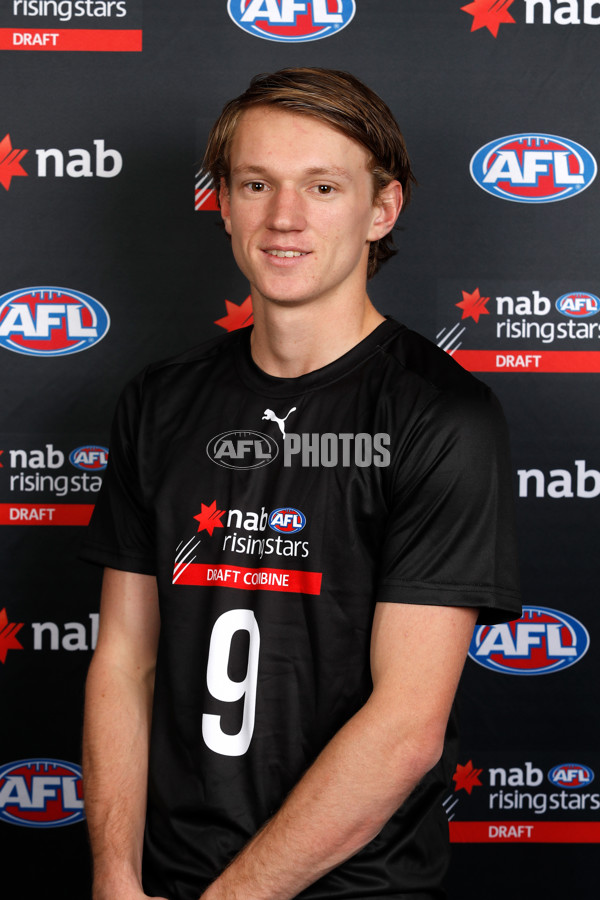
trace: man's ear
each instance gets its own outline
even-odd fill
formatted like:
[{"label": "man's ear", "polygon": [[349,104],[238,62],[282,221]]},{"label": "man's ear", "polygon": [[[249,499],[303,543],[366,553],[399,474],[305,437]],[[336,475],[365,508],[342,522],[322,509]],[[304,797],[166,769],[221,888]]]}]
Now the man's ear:
[{"label": "man's ear", "polygon": [[391,231],[401,211],[403,199],[403,193],[401,184],[397,180],[393,180],[384,188],[380,192],[374,202],[374,217],[368,238],[369,241],[375,241],[382,238]]},{"label": "man's ear", "polygon": [[219,188],[219,199],[221,214],[224,224],[226,232],[231,236],[230,213],[230,195],[228,186],[225,179],[222,177]]}]

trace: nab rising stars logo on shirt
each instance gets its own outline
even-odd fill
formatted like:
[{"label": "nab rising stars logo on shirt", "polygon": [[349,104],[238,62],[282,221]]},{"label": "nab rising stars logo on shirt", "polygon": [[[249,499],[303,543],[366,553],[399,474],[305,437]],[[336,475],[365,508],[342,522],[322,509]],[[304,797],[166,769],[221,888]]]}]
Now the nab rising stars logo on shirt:
[{"label": "nab rising stars logo on shirt", "polygon": [[529,203],[546,203],[565,199],[587,189],[596,177],[597,167],[595,158],[581,145],[565,138],[537,133],[513,135],[494,140],[480,148],[471,159],[470,172],[473,179],[483,190],[495,196],[509,201]]},{"label": "nab rising stars logo on shirt", "polygon": [[354,17],[356,6],[354,0],[228,0],[228,12],[234,23],[250,34],[267,40],[285,42],[306,42],[328,37],[347,26]]}]

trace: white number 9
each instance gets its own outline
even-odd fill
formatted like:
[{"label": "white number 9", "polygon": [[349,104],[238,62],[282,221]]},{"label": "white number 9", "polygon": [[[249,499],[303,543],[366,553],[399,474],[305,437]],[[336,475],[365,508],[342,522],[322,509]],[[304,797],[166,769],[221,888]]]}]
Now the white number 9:
[{"label": "white number 9", "polygon": [[[204,713],[202,719],[202,732],[205,743],[212,751],[228,756],[240,756],[247,752],[252,737],[254,728],[260,641],[259,629],[252,610],[236,609],[224,613],[216,620],[211,636],[207,668],[207,686],[210,693],[217,701],[234,702],[244,697],[243,715],[240,731],[235,734],[227,734],[221,729],[221,715]],[[234,681],[229,677],[228,668],[233,637],[239,631],[247,631],[249,636],[248,662],[246,676],[242,681]]]}]

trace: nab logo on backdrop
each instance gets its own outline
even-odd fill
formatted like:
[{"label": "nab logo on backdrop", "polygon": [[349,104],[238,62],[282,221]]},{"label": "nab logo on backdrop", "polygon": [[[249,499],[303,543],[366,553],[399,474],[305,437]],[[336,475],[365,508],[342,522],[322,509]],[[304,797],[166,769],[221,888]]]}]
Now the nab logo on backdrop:
[{"label": "nab logo on backdrop", "polygon": [[[50,177],[61,178],[114,178],[121,173],[123,166],[123,156],[118,150],[106,147],[105,139],[95,139],[93,151],[82,148],[72,149],[64,151],[58,148],[39,148],[34,151],[37,159],[37,177],[42,178]],[[13,148],[11,137],[8,132],[0,142],[0,183],[8,192],[13,177],[29,175],[20,162],[29,150]]]},{"label": "nab logo on backdrop", "polygon": [[525,25],[568,25],[572,26],[587,25],[600,26],[600,0],[521,0],[518,6],[514,6],[516,0],[474,0],[460,9],[473,17],[471,32],[486,28],[496,38],[501,25],[506,24],[516,24],[516,20],[511,13],[525,13]]},{"label": "nab logo on backdrop", "polygon": [[81,768],[75,764],[59,760],[41,758],[16,761],[0,767],[0,819],[12,824],[37,828],[51,828],[72,824],[85,819],[82,789],[82,777]]},{"label": "nab logo on backdrop", "polygon": [[228,12],[234,23],[250,34],[267,40],[285,42],[306,42],[328,37],[345,28],[353,19],[356,7],[355,0],[228,0]]},{"label": "nab logo on backdrop", "polygon": [[597,167],[595,158],[581,145],[566,138],[536,133],[524,133],[496,139],[481,147],[473,156],[470,163],[470,173],[475,182],[485,191],[496,197],[515,202],[534,203],[553,202],[571,197],[589,187],[596,177]]},{"label": "nab logo on backdrop", "polygon": [[101,340],[109,330],[110,324],[109,314],[99,301],[79,291],[55,287],[33,287],[10,292],[0,297],[0,345],[17,353],[37,357],[63,356],[88,349]]},{"label": "nab logo on backdrop", "polygon": [[485,667],[504,674],[523,675],[540,675],[565,669],[580,661],[589,648],[590,638],[586,627],[574,617],[564,612],[544,607],[526,606],[519,621],[487,626],[476,626],[468,654],[472,660]]}]

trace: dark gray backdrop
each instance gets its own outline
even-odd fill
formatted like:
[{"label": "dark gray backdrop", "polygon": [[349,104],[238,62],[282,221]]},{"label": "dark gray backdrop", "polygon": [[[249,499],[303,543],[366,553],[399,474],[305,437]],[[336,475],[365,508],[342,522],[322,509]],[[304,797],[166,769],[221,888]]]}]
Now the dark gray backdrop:
[{"label": "dark gray backdrop", "polygon": [[[76,559],[82,526],[66,524],[95,502],[68,456],[76,448],[106,447],[112,410],[121,384],[148,362],[220,333],[226,300],[240,306],[249,290],[233,263],[215,211],[194,208],[194,186],[206,130],[227,99],[243,91],[251,75],[291,65],[319,65],[350,70],[385,97],[404,131],[420,184],[396,234],[399,253],[371,285],[376,306],[437,341],[455,326],[466,327],[456,352],[488,350],[497,369],[480,374],[500,396],[512,428],[515,472],[536,469],[541,497],[532,484],[517,505],[525,605],[553,609],[567,667],[548,673],[547,633],[513,662],[519,674],[490,670],[469,659],[463,680],[461,769],[447,802],[454,852],[450,883],[454,899],[595,897],[594,843],[600,841],[600,754],[598,750],[597,565],[598,452],[597,333],[544,342],[532,329],[528,338],[498,336],[498,297],[547,297],[553,308],[541,318],[532,311],[513,315],[515,323],[576,321],[557,311],[554,303],[561,294],[600,295],[597,265],[598,184],[556,203],[509,202],[484,192],[469,175],[469,160],[481,146],[506,136],[544,134],[575,141],[597,157],[600,147],[597,107],[600,4],[478,0],[357,0],[353,21],[328,37],[312,41],[267,40],[244,31],[229,17],[226,0],[122,3],[127,15],[99,15],[107,4],[91,4],[96,16],[37,16],[0,1],[0,142],[0,212],[0,318],[6,294],[35,286],[78,291],[99,301],[110,314],[110,329],[102,341],[76,354],[32,356],[0,346],[3,391],[0,469],[0,534],[3,574],[0,604],[0,839],[3,850],[3,897],[33,898],[51,891],[64,898],[86,898],[90,888],[84,823],[56,826],[61,794],[39,811],[21,809],[21,825],[9,819],[19,790],[6,781],[11,763],[34,759],[29,774],[50,773],[44,759],[79,764],[82,691],[98,605],[99,572]],[[40,173],[38,151],[51,149],[89,169],[90,175]],[[96,173],[96,142],[122,159],[122,170],[108,178]],[[143,30],[143,50],[106,51],[106,32],[113,30],[130,46]],[[478,290],[489,301],[478,320],[455,305]],[[565,613],[587,629],[590,650],[582,657],[585,634],[564,624]],[[328,10],[349,17],[350,0],[330,0]],[[565,784],[566,770],[589,781],[581,787]],[[543,657],[540,675],[524,675],[522,671]],[[550,621],[534,611],[524,623]],[[101,164],[110,172],[115,156]],[[28,150],[16,163],[14,150]]]}]

